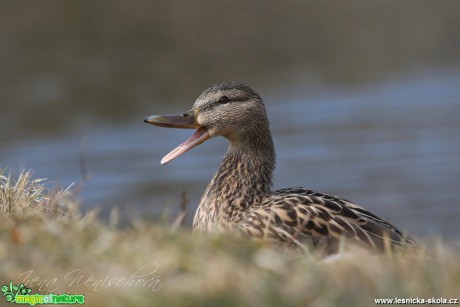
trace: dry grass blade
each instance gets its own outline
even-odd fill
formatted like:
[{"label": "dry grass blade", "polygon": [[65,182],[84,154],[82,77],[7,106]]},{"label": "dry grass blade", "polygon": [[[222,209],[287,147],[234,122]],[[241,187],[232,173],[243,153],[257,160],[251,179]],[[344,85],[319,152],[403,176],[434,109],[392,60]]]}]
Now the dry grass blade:
[{"label": "dry grass blade", "polygon": [[184,191],[181,196],[181,203],[180,205],[181,209],[178,215],[174,221],[171,227],[173,231],[177,230],[185,221],[188,214],[189,199],[187,193]]},{"label": "dry grass blade", "polygon": [[51,214],[51,213],[64,215],[69,214],[68,211],[76,208],[64,205],[65,200],[70,196],[70,192],[72,185],[66,188],[57,188],[51,189],[47,187],[46,179],[42,178],[36,179],[32,179],[32,171],[23,170],[15,180],[11,173],[5,175],[3,170],[0,170],[0,210],[4,215],[11,214],[20,214],[26,211],[29,213],[32,211],[42,211]]}]

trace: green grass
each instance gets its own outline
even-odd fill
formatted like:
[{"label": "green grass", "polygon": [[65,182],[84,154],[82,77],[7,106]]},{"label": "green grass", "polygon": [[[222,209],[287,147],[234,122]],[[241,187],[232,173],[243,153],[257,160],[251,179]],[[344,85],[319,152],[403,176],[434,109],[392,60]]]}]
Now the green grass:
[{"label": "green grass", "polygon": [[[113,218],[110,222],[103,222],[94,211],[83,214],[78,210],[78,203],[72,199],[71,189],[49,189],[43,181],[32,179],[30,173],[24,172],[15,178],[0,172],[0,286],[9,284],[10,280],[17,284],[24,280],[33,293],[50,293],[85,294],[88,306],[299,306],[373,306],[375,298],[458,298],[460,286],[460,261],[452,248],[441,242],[425,242],[425,251],[403,251],[390,255],[373,255],[360,251],[336,261],[327,262],[264,243],[226,234],[206,236],[193,234],[189,228],[173,231],[167,227],[141,220],[133,221],[129,227],[118,228]],[[0,298],[3,307],[4,298]]]}]

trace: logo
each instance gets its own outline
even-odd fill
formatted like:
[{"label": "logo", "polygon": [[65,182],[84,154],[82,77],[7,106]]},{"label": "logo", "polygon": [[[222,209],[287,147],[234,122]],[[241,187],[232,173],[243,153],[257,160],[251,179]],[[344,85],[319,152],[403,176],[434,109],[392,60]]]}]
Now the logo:
[{"label": "logo", "polygon": [[8,303],[36,305],[37,304],[85,304],[85,295],[58,294],[51,293],[43,295],[38,293],[34,294],[31,294],[32,290],[28,288],[22,283],[19,285],[14,285],[11,280],[9,285],[5,285],[1,287],[2,295]]}]

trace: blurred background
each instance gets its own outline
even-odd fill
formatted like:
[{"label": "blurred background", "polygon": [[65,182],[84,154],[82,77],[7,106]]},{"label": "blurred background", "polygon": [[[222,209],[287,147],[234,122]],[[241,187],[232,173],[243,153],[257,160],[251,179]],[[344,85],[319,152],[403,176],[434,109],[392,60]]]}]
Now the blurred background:
[{"label": "blurred background", "polygon": [[0,167],[14,172],[32,168],[35,177],[66,186],[75,182],[84,210],[99,207],[104,218],[114,208],[118,208],[124,221],[139,217],[154,218],[168,211],[172,216],[178,211],[182,190],[189,194],[191,217],[228,144],[222,138],[209,141],[166,166],[158,163],[164,155],[191,135],[191,130],[164,129],[143,124],[146,115],[188,111],[201,92],[213,83],[229,80],[239,80],[251,85],[265,100],[278,157],[274,188],[303,186],[350,199],[412,234],[421,237],[439,236],[447,240],[459,240],[460,196],[460,1],[452,1],[339,1],[139,1],[0,1]]}]

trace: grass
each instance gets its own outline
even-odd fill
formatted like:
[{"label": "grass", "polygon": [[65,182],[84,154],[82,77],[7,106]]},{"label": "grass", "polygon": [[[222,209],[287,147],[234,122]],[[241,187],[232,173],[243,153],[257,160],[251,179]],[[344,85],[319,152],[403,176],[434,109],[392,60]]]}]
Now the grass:
[{"label": "grass", "polygon": [[[375,298],[459,298],[460,280],[460,262],[453,248],[439,241],[425,243],[426,251],[403,251],[390,255],[372,255],[361,251],[334,261],[328,262],[260,242],[225,234],[206,236],[193,234],[190,229],[179,228],[175,231],[150,221],[136,220],[128,227],[118,228],[114,219],[104,223],[94,211],[83,214],[78,210],[78,204],[72,197],[71,189],[56,188],[50,189],[45,181],[32,179],[30,172],[23,172],[15,178],[0,171],[0,285],[25,283],[26,287],[32,288],[32,293],[84,294],[88,306],[272,306],[373,306]],[[0,298],[1,306],[5,298]]]}]

